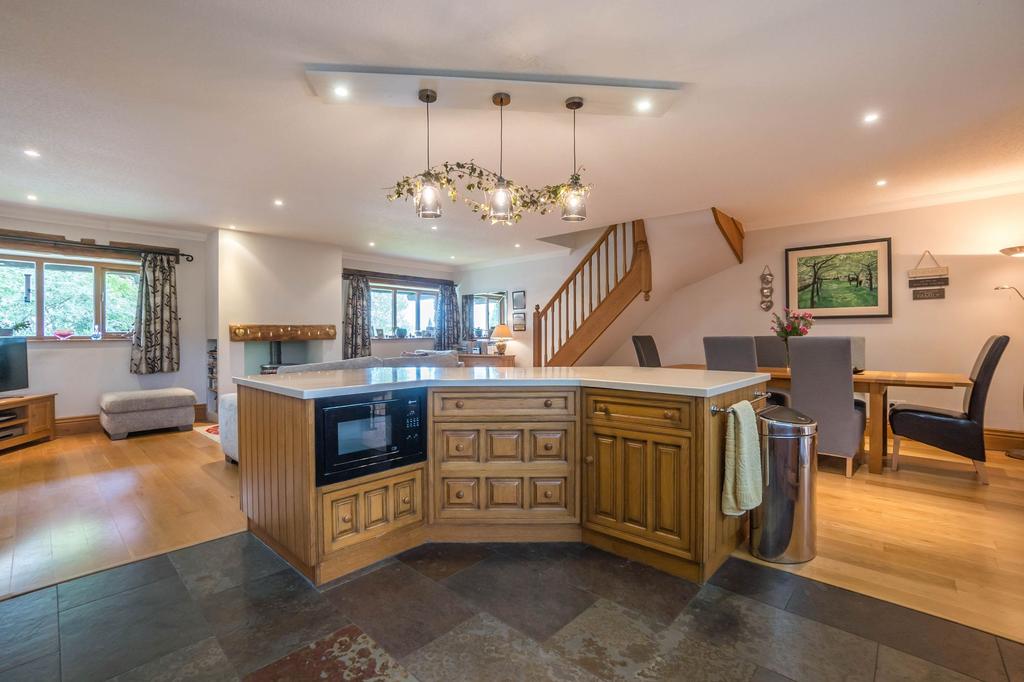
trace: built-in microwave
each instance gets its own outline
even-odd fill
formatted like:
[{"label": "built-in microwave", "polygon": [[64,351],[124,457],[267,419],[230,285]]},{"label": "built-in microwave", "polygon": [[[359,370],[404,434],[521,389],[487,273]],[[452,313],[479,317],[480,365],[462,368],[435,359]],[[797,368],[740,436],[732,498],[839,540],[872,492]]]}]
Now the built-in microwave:
[{"label": "built-in microwave", "polygon": [[315,401],[316,465],[317,485],[322,486],[344,481],[426,460],[426,421],[424,412],[426,401],[426,389],[407,389],[368,394],[319,399]]}]

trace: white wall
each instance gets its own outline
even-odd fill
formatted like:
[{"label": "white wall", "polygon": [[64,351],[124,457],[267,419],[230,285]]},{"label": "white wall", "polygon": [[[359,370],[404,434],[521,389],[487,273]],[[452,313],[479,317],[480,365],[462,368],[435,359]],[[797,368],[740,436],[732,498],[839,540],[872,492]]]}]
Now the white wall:
[{"label": "white wall", "polygon": [[220,229],[216,234],[219,278],[217,295],[218,381],[221,396],[236,392],[231,377],[245,374],[244,343],[229,341],[228,328],[229,324],[335,324],[339,333],[335,341],[307,341],[309,362],[341,357],[343,312],[342,287],[342,249],[337,246]]},{"label": "white wall", "polygon": [[120,221],[112,221],[71,213],[0,206],[0,228],[54,234],[72,239],[91,238],[102,244],[118,241],[173,247],[194,255],[194,262],[182,262],[177,269],[181,348],[180,372],[142,376],[129,373],[130,345],[128,341],[80,342],[43,341],[29,343],[28,355],[30,387],[16,394],[56,393],[56,417],[95,415],[99,410],[99,397],[103,392],[177,386],[193,389],[200,403],[206,400],[205,324],[206,246],[203,241],[206,234]]},{"label": "white wall", "polygon": [[[1011,292],[993,292],[994,287],[1005,282],[1024,288],[1024,261],[1000,255],[999,248],[1024,243],[1024,194],[1005,197],[766,230],[747,232],[744,262],[684,288],[654,310],[635,332],[654,334],[663,363],[703,362],[702,338],[706,335],[767,334],[770,314],[759,310],[758,276],[767,263],[776,275],[775,310],[784,308],[784,248],[881,237],[893,238],[893,315],[892,319],[818,320],[811,332],[815,335],[859,335],[867,338],[867,367],[873,369],[908,370],[968,373],[986,337],[1005,332],[1012,340],[998,370],[989,399],[986,426],[1019,430],[1024,428],[1021,393],[1024,376],[1024,303]],[[906,271],[914,266],[926,248],[951,270],[945,300],[912,301]],[[961,406],[962,391],[903,389],[890,392],[893,398],[953,408]],[[631,343],[627,339],[605,364],[636,365]]]}]

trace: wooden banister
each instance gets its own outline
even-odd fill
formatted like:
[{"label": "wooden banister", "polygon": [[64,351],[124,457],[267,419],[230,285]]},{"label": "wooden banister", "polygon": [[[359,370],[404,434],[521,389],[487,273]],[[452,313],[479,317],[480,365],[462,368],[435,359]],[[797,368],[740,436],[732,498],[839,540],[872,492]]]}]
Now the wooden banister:
[{"label": "wooden banister", "polygon": [[641,293],[649,300],[652,283],[650,256],[643,220],[609,225],[544,306],[535,305],[533,332],[534,366],[556,365],[565,366],[574,364],[629,304]]}]

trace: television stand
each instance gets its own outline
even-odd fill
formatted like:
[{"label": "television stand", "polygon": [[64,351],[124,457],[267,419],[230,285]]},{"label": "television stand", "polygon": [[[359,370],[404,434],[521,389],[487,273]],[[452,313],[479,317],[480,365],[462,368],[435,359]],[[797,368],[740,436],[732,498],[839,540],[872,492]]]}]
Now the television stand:
[{"label": "television stand", "polygon": [[52,440],[55,436],[55,394],[43,394],[0,398],[0,412],[14,415],[13,419],[0,422],[0,452],[28,443],[44,440]]}]

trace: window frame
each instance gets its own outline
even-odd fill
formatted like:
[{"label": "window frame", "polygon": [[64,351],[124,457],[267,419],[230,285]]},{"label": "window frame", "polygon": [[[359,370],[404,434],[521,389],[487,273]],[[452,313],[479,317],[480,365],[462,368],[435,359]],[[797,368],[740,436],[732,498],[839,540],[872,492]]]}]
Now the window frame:
[{"label": "window frame", "polygon": [[392,336],[377,336],[375,328],[371,328],[371,338],[375,340],[387,340],[400,339],[393,334],[397,326],[397,297],[399,293],[416,295],[414,306],[416,328],[411,330],[406,339],[424,339],[433,337],[412,335],[426,332],[421,317],[421,301],[424,296],[434,298],[436,311],[439,299],[439,289],[421,286],[397,284],[371,280],[369,283],[371,307],[372,305],[372,295],[374,291],[391,293],[391,330]]},{"label": "window frame", "polygon": [[[31,341],[53,341],[55,337],[44,334],[45,326],[44,312],[45,302],[45,264],[65,264],[91,267],[93,275],[93,298],[94,324],[98,325],[103,336],[102,340],[125,340],[131,338],[131,332],[108,332],[106,328],[107,323],[106,306],[106,272],[126,272],[141,275],[141,263],[110,261],[62,256],[58,253],[46,254],[31,254],[0,249],[0,260],[33,263],[35,268],[34,294],[36,335],[18,336]],[[92,340],[90,335],[73,335],[68,340]]]}]

